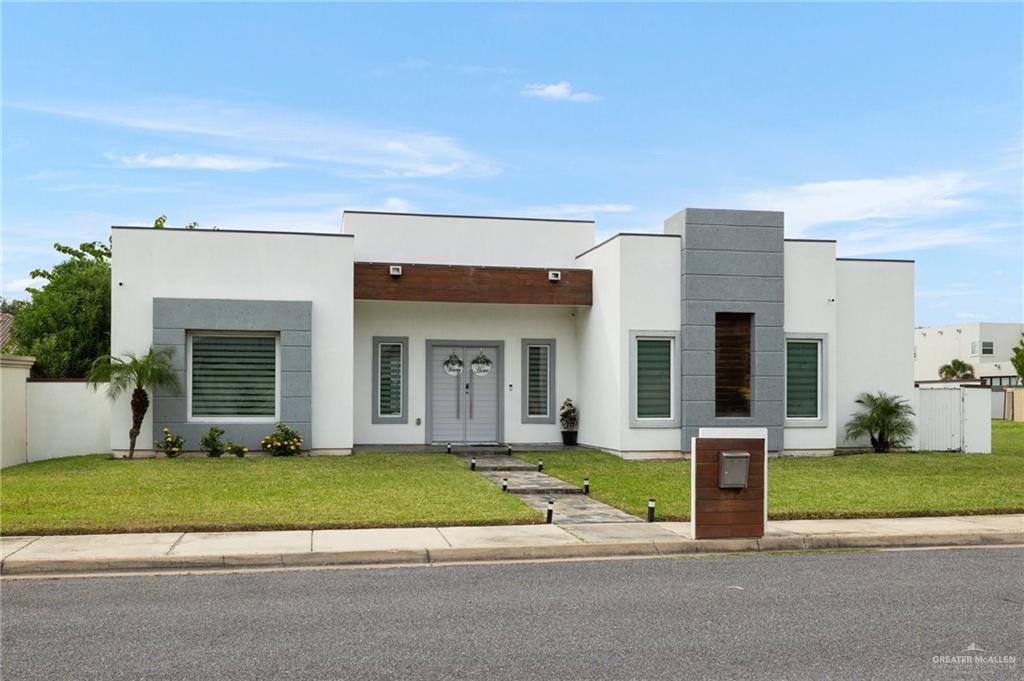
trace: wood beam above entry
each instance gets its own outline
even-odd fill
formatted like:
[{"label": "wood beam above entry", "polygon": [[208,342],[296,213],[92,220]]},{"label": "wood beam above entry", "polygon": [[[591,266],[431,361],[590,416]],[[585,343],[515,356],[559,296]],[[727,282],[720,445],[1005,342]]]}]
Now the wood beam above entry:
[{"label": "wood beam above entry", "polygon": [[[356,262],[354,268],[354,298],[362,300],[520,304],[590,306],[592,302],[592,271],[584,269],[496,267],[423,264]],[[402,266],[402,276],[393,276],[388,272],[392,265]],[[560,281],[550,281],[548,274],[554,269],[561,273]]]}]

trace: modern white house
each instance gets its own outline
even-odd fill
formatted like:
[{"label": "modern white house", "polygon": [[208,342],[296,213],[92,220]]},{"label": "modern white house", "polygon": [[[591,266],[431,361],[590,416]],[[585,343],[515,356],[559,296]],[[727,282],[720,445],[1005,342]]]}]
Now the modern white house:
[{"label": "modern white house", "polygon": [[981,384],[995,387],[1020,385],[1020,380],[1010,360],[1013,348],[1020,343],[1024,323],[970,323],[935,327],[925,327],[914,329],[914,372],[916,381],[934,381],[939,379],[939,368],[953,359],[964,361],[973,367],[975,377]]},{"label": "modern white house", "polygon": [[[770,451],[827,453],[848,445],[841,432],[860,392],[881,390],[914,400],[913,261],[838,259],[833,240],[785,240],[781,212],[687,209],[666,219],[663,233],[622,233],[596,243],[593,221],[346,212],[338,234],[114,227],[112,231],[112,353],[145,352],[152,345],[171,348],[183,391],[180,396],[158,393],[144,425],[140,448],[165,426],[184,436],[191,448],[211,425],[223,426],[229,438],[254,448],[279,420],[300,431],[314,454],[346,453],[359,446],[501,443],[535,445],[560,442],[559,405],[568,397],[579,405],[579,444],[624,454],[685,452],[699,427],[767,427]],[[126,451],[131,414],[126,399],[112,406],[112,450]]]}]

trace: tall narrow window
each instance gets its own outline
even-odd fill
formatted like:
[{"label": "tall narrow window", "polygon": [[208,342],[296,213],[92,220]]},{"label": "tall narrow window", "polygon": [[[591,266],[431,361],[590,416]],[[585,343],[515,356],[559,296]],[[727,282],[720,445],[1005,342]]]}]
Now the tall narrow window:
[{"label": "tall narrow window", "polygon": [[402,412],[402,346],[397,343],[381,343],[379,357],[379,416],[400,416]]},{"label": "tall narrow window", "polygon": [[545,345],[529,345],[528,350],[528,416],[535,417],[544,417],[548,415],[549,407],[548,403],[549,363],[549,348]]},{"label": "tall narrow window", "polygon": [[555,339],[523,339],[522,344],[522,423],[554,423],[555,419],[554,386],[555,366]]},{"label": "tall narrow window", "polygon": [[821,342],[817,340],[788,340],[786,346],[786,417],[792,419],[817,419],[821,417],[820,402],[820,394]]},{"label": "tall narrow window", "polygon": [[211,335],[193,334],[190,338],[190,417],[202,418],[274,420],[277,414],[277,338],[273,336],[241,335]]},{"label": "tall narrow window", "polygon": [[671,338],[636,338],[636,419],[668,419],[672,417],[672,346],[673,342]]},{"label": "tall narrow window", "polygon": [[716,417],[749,417],[751,413],[752,369],[752,339],[753,315],[749,313],[720,313],[715,316],[715,397]]},{"label": "tall narrow window", "polygon": [[373,404],[372,423],[407,423],[406,409],[407,405],[407,352],[408,344],[406,338],[384,338],[374,337],[373,342]]}]

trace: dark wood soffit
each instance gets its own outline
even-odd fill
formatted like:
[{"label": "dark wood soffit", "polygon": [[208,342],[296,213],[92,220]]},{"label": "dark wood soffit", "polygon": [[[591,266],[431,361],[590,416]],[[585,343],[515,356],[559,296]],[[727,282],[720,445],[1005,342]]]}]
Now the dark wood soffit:
[{"label": "dark wood soffit", "polygon": [[[548,280],[549,269],[392,263],[385,264],[358,262],[354,266],[354,298],[360,300],[518,304],[531,304],[585,306],[592,306],[592,271],[583,269],[550,268],[561,272],[561,281],[553,282]],[[389,276],[389,266],[400,264],[404,270],[400,277]]]}]

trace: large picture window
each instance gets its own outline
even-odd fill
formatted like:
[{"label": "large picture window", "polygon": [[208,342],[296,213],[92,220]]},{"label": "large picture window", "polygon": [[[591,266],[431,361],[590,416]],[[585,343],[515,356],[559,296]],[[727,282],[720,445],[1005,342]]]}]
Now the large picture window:
[{"label": "large picture window", "polygon": [[523,392],[522,409],[522,423],[555,423],[555,343],[554,339],[523,339],[522,344],[522,388]]},{"label": "large picture window", "polygon": [[278,414],[278,339],[276,335],[243,335],[194,333],[190,335],[188,370],[190,418],[194,420],[245,421],[274,421]]},{"label": "large picture window", "polygon": [[752,369],[752,341],[753,315],[749,313],[728,313],[718,312],[715,318],[715,409],[717,417],[751,417]]},{"label": "large picture window", "polygon": [[407,337],[396,338],[374,337],[373,342],[373,404],[372,423],[407,423],[408,388],[407,384],[408,370],[408,346]]},{"label": "large picture window", "polygon": [[677,388],[677,367],[676,358],[678,335],[674,333],[631,332],[631,427],[674,427],[678,425]]}]

